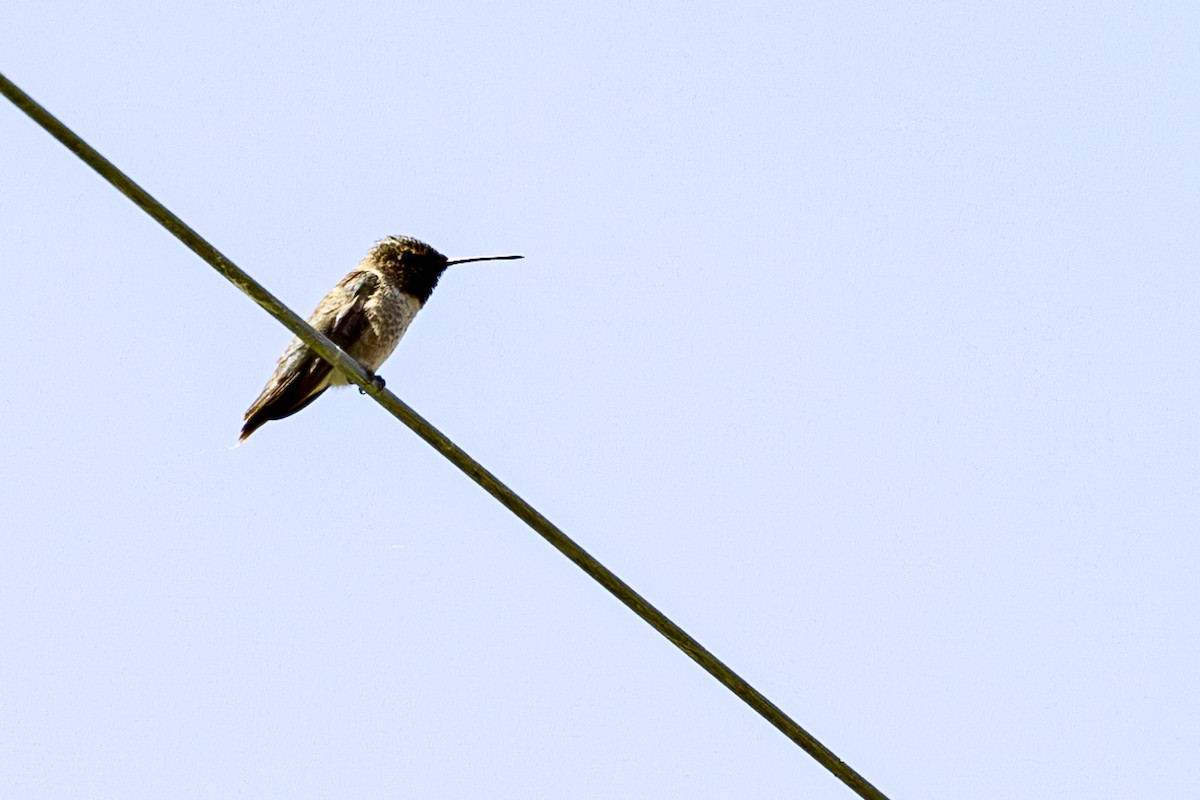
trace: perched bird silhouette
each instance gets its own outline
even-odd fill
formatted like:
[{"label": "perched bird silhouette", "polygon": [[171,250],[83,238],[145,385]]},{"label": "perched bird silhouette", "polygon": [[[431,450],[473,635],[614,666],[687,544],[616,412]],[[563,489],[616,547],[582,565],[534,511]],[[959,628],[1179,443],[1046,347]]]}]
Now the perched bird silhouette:
[{"label": "perched bird silhouette", "polygon": [[[369,372],[374,374],[395,349],[415,315],[425,305],[442,274],[450,265],[475,261],[519,259],[518,255],[449,259],[428,245],[413,238],[393,236],[378,241],[365,258],[327,294],[307,321],[359,362]],[[307,407],[329,387],[349,384],[347,378],[296,337],[289,345],[261,394],[246,412],[239,444],[268,421],[283,419]]]}]

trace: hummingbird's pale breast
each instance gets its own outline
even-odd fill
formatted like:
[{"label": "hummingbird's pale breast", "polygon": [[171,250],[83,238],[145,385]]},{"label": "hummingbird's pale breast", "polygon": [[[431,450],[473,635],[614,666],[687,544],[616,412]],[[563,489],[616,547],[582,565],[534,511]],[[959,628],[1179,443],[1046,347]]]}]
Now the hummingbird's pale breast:
[{"label": "hummingbird's pale breast", "polygon": [[[395,349],[423,304],[416,298],[401,290],[392,282],[381,277],[376,289],[361,306],[366,318],[366,324],[358,338],[347,346],[347,352],[368,370],[375,373]],[[347,385],[348,381],[343,373],[336,370],[330,375],[329,386]]]}]

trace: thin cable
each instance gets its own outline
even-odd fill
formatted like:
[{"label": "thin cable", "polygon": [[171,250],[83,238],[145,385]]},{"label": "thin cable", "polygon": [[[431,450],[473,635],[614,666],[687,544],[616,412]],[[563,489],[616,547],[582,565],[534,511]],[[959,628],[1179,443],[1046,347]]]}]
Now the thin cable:
[{"label": "thin cable", "polygon": [[76,155],[283,324],[324,359],[345,373],[351,380],[550,543],[778,729],[861,797],[873,800],[888,800],[883,794],[782,711],[499,480],[386,388],[378,388],[361,365],[291,310],[214,247],[0,73],[0,92]]}]

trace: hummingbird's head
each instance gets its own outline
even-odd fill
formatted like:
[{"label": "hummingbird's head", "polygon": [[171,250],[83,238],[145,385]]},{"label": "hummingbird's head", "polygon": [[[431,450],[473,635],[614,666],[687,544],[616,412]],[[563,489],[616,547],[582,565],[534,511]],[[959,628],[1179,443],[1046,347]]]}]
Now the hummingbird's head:
[{"label": "hummingbird's head", "polygon": [[450,259],[425,243],[411,237],[391,236],[376,242],[367,259],[397,283],[401,290],[416,297],[423,305],[428,299],[441,276],[448,266],[460,263],[489,260],[506,260],[523,258],[518,255],[512,255]]},{"label": "hummingbird's head", "polygon": [[423,304],[427,301],[442,274],[450,263],[445,256],[425,243],[411,237],[391,236],[378,241],[368,255],[368,260],[395,282],[401,290],[414,296]]}]

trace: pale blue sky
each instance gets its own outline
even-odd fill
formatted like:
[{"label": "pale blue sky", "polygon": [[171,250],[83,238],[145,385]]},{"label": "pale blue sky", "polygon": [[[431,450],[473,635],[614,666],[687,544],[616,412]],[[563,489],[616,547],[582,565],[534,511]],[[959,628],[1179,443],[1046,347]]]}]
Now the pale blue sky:
[{"label": "pale blue sky", "polygon": [[[302,315],[384,234],[414,234],[452,256],[521,251],[527,259],[452,269],[382,372],[388,385],[893,798],[1165,797],[1200,785],[1199,376],[1200,13],[1194,3],[602,4],[97,5],[14,3],[0,28],[0,69]],[[849,798],[851,793],[368,399],[344,390],[228,449],[289,334],[11,106],[0,106],[0,267],[8,289],[1,327],[7,361],[0,429],[0,797]]]}]

